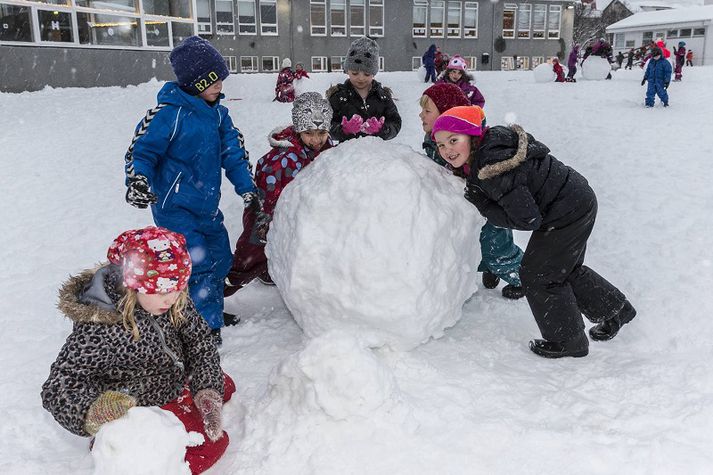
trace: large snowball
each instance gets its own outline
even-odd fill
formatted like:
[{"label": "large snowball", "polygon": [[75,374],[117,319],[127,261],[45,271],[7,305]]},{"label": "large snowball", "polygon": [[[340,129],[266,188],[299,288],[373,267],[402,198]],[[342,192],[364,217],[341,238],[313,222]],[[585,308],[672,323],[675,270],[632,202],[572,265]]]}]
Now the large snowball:
[{"label": "large snowball", "polygon": [[270,272],[294,318],[308,336],[313,337],[333,329],[342,329],[357,336],[369,346],[388,346],[409,350],[432,337],[438,337],[460,318],[463,303],[476,289],[476,268],[480,258],[478,235],[483,221],[476,209],[463,198],[464,181],[410,148],[371,137],[349,140],[322,154],[283,191],[277,206],[266,249]]},{"label": "large snowball", "polygon": [[124,417],[103,425],[97,434],[92,451],[96,475],[123,475],[127,474],[142,475],[191,475],[188,463],[184,461],[187,446],[201,445],[204,441],[202,434],[195,432],[187,433],[182,423],[173,413],[154,407],[135,407],[130,409]]},{"label": "large snowball", "polygon": [[588,80],[604,80],[611,71],[611,66],[605,58],[594,56],[589,56],[584,62],[581,67],[582,77]]},{"label": "large snowball", "polygon": [[548,63],[543,63],[534,68],[533,71],[535,81],[539,83],[554,82],[556,78],[556,74],[553,69],[552,65]]},{"label": "large snowball", "polygon": [[295,91],[295,97],[296,97],[306,92],[318,92],[323,95],[324,91],[324,86],[317,81],[315,81],[311,78],[299,78],[301,79],[296,79],[293,83]]}]

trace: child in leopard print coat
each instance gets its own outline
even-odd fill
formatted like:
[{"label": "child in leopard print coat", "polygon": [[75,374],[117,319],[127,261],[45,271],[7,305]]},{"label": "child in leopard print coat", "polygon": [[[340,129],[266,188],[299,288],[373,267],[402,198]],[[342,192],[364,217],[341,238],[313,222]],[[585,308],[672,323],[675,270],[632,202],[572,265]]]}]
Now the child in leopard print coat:
[{"label": "child in leopard print coat", "polygon": [[191,261],[184,236],[163,228],[149,227],[122,233],[108,250],[109,263],[71,278],[61,288],[58,308],[73,321],[73,329],[52,366],[41,393],[43,405],[64,428],[79,436],[94,436],[103,424],[121,417],[133,406],[157,406],[174,413],[184,424],[187,430],[201,432],[205,437],[204,444],[187,448],[186,457],[193,474],[201,473],[217,461],[228,446],[228,435],[222,430],[221,405],[230,398],[235,389],[232,379],[222,372],[216,345],[206,322],[198,313],[186,291],[191,271]]}]

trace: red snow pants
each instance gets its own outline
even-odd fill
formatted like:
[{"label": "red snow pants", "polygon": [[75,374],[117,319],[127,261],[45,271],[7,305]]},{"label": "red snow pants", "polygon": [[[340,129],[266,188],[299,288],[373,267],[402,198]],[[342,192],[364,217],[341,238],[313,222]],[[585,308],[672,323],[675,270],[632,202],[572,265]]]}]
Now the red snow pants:
[{"label": "red snow pants", "polygon": [[[203,434],[205,442],[199,446],[187,447],[185,459],[189,464],[193,475],[199,474],[207,470],[218,461],[225,451],[229,443],[228,434],[224,431],[222,437],[214,442],[209,439],[205,432],[202,419],[194,402],[187,385],[179,397],[161,407],[162,409],[173,412],[184,425],[187,432],[194,431]],[[224,373],[224,402],[229,401],[236,389],[235,384],[231,377]]]},{"label": "red snow pants", "polygon": [[227,297],[233,294],[256,278],[261,276],[267,280],[268,273],[267,258],[265,254],[265,245],[261,243],[255,234],[254,228],[257,217],[256,212],[251,208],[244,209],[243,220],[243,231],[236,244],[232,265],[226,279],[232,284],[224,287],[224,296]]}]

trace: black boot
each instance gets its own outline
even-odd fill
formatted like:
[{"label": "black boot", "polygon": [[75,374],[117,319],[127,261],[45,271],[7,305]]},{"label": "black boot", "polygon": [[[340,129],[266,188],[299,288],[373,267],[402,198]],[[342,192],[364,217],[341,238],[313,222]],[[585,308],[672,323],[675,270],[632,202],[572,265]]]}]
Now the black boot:
[{"label": "black boot", "polygon": [[584,331],[581,334],[569,340],[562,342],[551,341],[540,339],[531,340],[529,344],[531,351],[540,356],[547,358],[576,357],[583,357],[587,355],[589,342]]},{"label": "black boot", "polygon": [[522,286],[516,286],[511,284],[507,284],[509,285],[504,286],[501,292],[503,297],[514,300],[522,298],[526,294]]},{"label": "black boot", "polygon": [[615,337],[623,325],[631,321],[636,315],[636,311],[630,303],[630,302],[626,300],[622,308],[614,317],[592,327],[589,331],[591,338],[596,341],[604,341],[609,340]]},{"label": "black boot", "polygon": [[269,272],[265,271],[259,277],[258,275],[258,280],[264,285],[271,286],[275,286],[275,284],[269,274]]},{"label": "black boot", "polygon": [[239,324],[241,320],[239,316],[229,313],[223,312],[224,322],[224,326],[233,326]]},{"label": "black boot", "polygon": [[211,329],[211,334],[213,338],[213,340],[217,347],[222,345],[222,341],[221,330],[220,328],[216,329]]},{"label": "black boot", "polygon": [[493,289],[497,287],[500,281],[500,278],[487,270],[483,272],[482,281],[485,288],[489,289]]}]

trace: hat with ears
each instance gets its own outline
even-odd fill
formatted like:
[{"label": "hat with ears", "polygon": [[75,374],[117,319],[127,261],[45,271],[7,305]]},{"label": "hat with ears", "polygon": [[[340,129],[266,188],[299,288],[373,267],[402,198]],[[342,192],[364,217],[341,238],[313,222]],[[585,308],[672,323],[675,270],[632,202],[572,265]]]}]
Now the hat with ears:
[{"label": "hat with ears", "polygon": [[435,138],[436,131],[445,131],[473,136],[481,136],[485,128],[485,123],[486,119],[483,109],[478,106],[459,106],[450,109],[440,115],[434,123],[431,134],[431,138]]},{"label": "hat with ears", "polygon": [[293,103],[292,114],[293,127],[295,132],[299,133],[311,130],[324,130],[329,131],[333,113],[329,102],[323,98],[321,94],[316,92],[305,92],[297,97]]},{"label": "hat with ears", "polygon": [[380,52],[378,44],[373,40],[364,36],[353,41],[350,46],[347,56],[344,62],[344,72],[355,71],[361,71],[370,75],[376,75],[379,69],[379,54]]},{"label": "hat with ears", "polygon": [[452,70],[456,70],[467,71],[467,65],[465,59],[458,55],[454,55],[449,61],[447,69]]},{"label": "hat with ears", "polygon": [[121,266],[124,286],[143,294],[162,294],[180,291],[186,288],[191,274],[192,262],[186,246],[186,241],[183,235],[161,227],[150,226],[145,228],[126,231],[116,238],[107,251],[107,257],[111,263]]},{"label": "hat with ears", "polygon": [[185,39],[170,52],[170,61],[180,88],[190,95],[198,95],[219,80],[225,80],[229,75],[229,71],[222,55],[206,40],[198,36],[192,36]]},{"label": "hat with ears", "polygon": [[436,83],[425,90],[423,94],[431,99],[440,113],[442,113],[454,107],[461,106],[466,106],[470,105],[470,101],[460,87],[452,83]]},{"label": "hat with ears", "polygon": [[291,59],[286,57],[286,58],[283,59],[281,65],[282,69],[286,68],[290,68],[292,65]]}]

